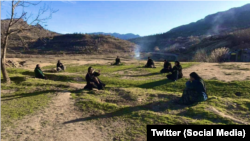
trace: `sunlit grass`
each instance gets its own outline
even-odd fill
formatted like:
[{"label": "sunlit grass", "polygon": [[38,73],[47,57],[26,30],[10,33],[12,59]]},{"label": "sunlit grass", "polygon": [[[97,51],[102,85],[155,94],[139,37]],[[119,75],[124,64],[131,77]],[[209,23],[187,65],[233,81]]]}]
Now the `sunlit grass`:
[{"label": "sunlit grass", "polygon": [[[226,118],[211,111],[211,107],[215,108],[219,111],[223,113],[246,122],[250,123],[250,81],[242,81],[224,82],[216,80],[205,80],[209,99],[207,101],[198,103],[190,106],[186,106],[174,104],[173,100],[180,97],[185,86],[186,78],[182,78],[175,82],[167,80],[166,76],[158,72],[162,69],[163,63],[157,63],[157,68],[142,68],[143,64],[126,64],[119,66],[101,65],[97,64],[74,66],[76,65],[68,66],[66,72],[56,73],[45,73],[49,80],[34,79],[34,72],[21,69],[8,69],[12,82],[11,86],[2,83],[1,88],[6,91],[13,90],[13,92],[1,94],[2,101],[1,112],[2,130],[7,126],[13,125],[15,119],[20,119],[26,115],[31,114],[40,109],[46,107],[53,94],[59,90],[66,90],[70,91],[73,98],[76,99],[76,106],[83,111],[84,115],[90,116],[84,119],[100,125],[109,126],[110,122],[121,121],[126,123],[125,132],[120,132],[117,128],[112,136],[118,136],[123,140],[135,140],[138,138],[146,139],[146,124],[166,124],[170,125],[181,124],[203,124],[207,125],[216,124],[224,125],[233,124],[240,124],[233,120]],[[106,89],[99,91],[88,91],[82,90],[76,91],[68,86],[68,82],[79,83],[85,84],[85,75],[89,66],[97,70],[101,69],[101,76],[99,77],[106,85]],[[184,69],[198,63],[181,63]],[[52,66],[47,66],[42,69],[48,69],[53,68]],[[102,121],[108,120],[109,122]]]}]

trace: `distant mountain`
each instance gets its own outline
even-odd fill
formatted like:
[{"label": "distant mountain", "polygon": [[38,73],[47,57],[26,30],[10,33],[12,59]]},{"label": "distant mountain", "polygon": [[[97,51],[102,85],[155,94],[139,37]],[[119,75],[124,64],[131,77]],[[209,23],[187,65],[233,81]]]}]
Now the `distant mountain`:
[{"label": "distant mountain", "polygon": [[224,32],[232,31],[240,29],[242,29],[250,27],[250,3],[246,5],[238,8],[233,8],[227,11],[222,12],[218,12],[218,13],[206,16],[205,18],[193,23],[192,23],[175,28],[166,33],[165,32],[165,36],[169,36],[170,34],[174,35],[183,36],[192,36],[209,35],[213,35],[220,34]]},{"label": "distant mountain", "polygon": [[99,32],[95,32],[93,33],[87,33],[87,34],[102,35],[108,35],[121,39],[126,40],[135,38],[139,38],[141,36],[130,33],[125,34],[113,33],[109,33]]},{"label": "distant mountain", "polygon": [[241,7],[235,8],[222,12],[218,12],[218,13],[206,16],[205,18],[192,23],[174,28],[167,32],[166,33],[148,36],[133,39],[129,39],[129,41],[133,42],[141,46],[142,51],[153,51],[156,46],[161,50],[168,50],[168,48],[183,48],[183,47],[187,48],[194,45],[198,44],[203,39],[210,36],[228,34],[232,32],[245,29],[250,28],[250,4]]}]

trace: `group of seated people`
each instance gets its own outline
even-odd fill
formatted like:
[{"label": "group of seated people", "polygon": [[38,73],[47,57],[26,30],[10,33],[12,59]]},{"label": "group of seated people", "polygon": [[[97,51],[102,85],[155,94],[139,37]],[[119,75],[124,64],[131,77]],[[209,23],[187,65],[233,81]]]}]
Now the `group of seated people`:
[{"label": "group of seated people", "polygon": [[[186,105],[192,104],[197,102],[206,101],[208,97],[207,95],[206,88],[204,81],[197,73],[193,72],[190,74],[190,78],[189,81],[186,82],[186,87],[183,91],[182,97],[176,101],[175,102],[179,104],[188,104]],[[182,68],[179,61],[175,61],[175,64],[173,68],[172,67],[171,63],[166,60],[164,60],[164,64],[163,69],[159,72],[162,73],[172,73],[167,75],[167,78],[173,81],[175,81],[183,77]]]},{"label": "group of seated people", "polygon": [[[35,77],[38,78],[43,79],[47,79],[42,70],[41,69],[40,65],[38,64],[37,63],[35,70],[34,68]],[[65,67],[60,61],[59,59],[58,62],[56,66],[57,66],[56,69],[58,72],[66,69],[66,65]]]},{"label": "group of seated people", "polygon": [[[161,73],[167,73],[171,72],[171,74],[168,74],[167,77],[169,79],[175,81],[183,77],[182,68],[182,66],[181,66],[179,61],[175,61],[175,66],[172,68],[170,63],[169,62],[165,60],[164,64],[164,68],[161,70]],[[165,67],[166,65],[167,67],[166,69]]]},{"label": "group of seated people", "polygon": [[[170,73],[171,71],[171,74],[168,74],[167,77],[169,79],[174,81],[183,77],[182,70],[182,66],[181,66],[179,61],[175,61],[175,65],[172,69],[172,67],[171,63],[166,60],[164,60],[164,64],[163,69],[159,72],[161,73]],[[148,56],[148,60],[146,65],[144,66],[147,68],[156,68],[153,60],[149,57]]]},{"label": "group of seated people", "polygon": [[[190,79],[186,83],[186,87],[183,91],[182,97],[178,100],[174,102],[181,104],[192,104],[196,102],[199,102],[207,100],[208,96],[207,95],[206,88],[205,84],[203,80],[197,73],[193,72],[190,75]],[[97,77],[100,76],[100,69],[97,73],[92,67],[89,67],[87,73],[85,77],[87,84],[84,88],[84,89],[93,90],[93,88],[95,88],[99,90],[104,90],[104,89],[106,85]],[[183,77],[182,70],[182,66],[181,66],[179,61],[175,61],[175,64],[173,68],[172,67],[171,63],[166,60],[164,60],[164,64],[163,69],[159,72],[162,73],[172,73],[167,75],[167,78],[171,80],[175,81]],[[38,63],[35,69],[35,77],[37,78],[46,79],[45,75],[44,74],[41,69],[39,64]],[[144,66],[150,68],[155,68],[155,66],[153,61],[149,56],[148,59],[147,64]],[[63,64],[59,60],[57,64],[57,71],[64,70],[65,70],[65,68]],[[117,65],[120,64],[120,60],[119,56],[117,56],[116,61],[113,65]]]},{"label": "group of seated people", "polygon": [[[183,91],[183,94],[181,98],[175,102],[179,104],[192,104],[196,102],[199,102],[207,100],[208,96],[207,95],[206,88],[205,84],[203,80],[197,73],[193,72],[190,74],[190,78],[189,81],[186,82],[186,87]],[[163,69],[159,72],[162,73],[170,73],[172,74],[168,74],[167,77],[170,80],[175,81],[183,77],[182,68],[182,67],[179,61],[175,61],[175,64],[173,68],[170,62],[166,60],[164,60],[164,62]],[[146,65],[144,66],[147,68],[156,68],[154,64],[154,61],[149,57]]]}]

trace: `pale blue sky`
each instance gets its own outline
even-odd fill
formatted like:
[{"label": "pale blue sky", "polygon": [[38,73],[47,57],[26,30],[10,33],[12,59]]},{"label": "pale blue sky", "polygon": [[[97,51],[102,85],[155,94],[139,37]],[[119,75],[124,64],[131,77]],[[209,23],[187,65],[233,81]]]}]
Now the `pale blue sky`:
[{"label": "pale blue sky", "polygon": [[[249,3],[248,1],[227,1],[229,2],[221,1],[173,1],[136,1],[129,1],[125,2],[113,1],[77,1],[73,2],[59,1],[48,1],[40,3],[42,5],[45,3],[49,5],[53,8],[60,10],[53,15],[52,19],[47,22],[47,29],[60,33],[67,33],[80,32],[84,33],[97,32],[115,32],[123,34],[130,33],[138,34],[142,36],[165,32],[175,27],[193,22],[203,18],[208,15],[227,10],[234,7],[239,7]],[[6,11],[10,11],[9,2],[2,3],[1,12],[1,19],[6,19],[7,15]],[[31,7],[26,10],[31,11],[35,14],[37,11],[38,7]]]}]

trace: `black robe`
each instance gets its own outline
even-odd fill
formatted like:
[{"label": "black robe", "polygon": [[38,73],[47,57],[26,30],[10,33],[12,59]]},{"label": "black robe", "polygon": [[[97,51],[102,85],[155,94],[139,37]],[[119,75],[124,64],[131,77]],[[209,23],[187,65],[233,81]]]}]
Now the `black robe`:
[{"label": "black robe", "polygon": [[64,67],[62,63],[57,63],[57,70],[58,72],[60,67],[63,71],[64,69]]},{"label": "black robe", "polygon": [[167,78],[174,81],[183,77],[182,70],[182,66],[180,65],[178,66],[174,66],[172,70],[171,69],[172,74],[167,75]]},{"label": "black robe", "polygon": [[[87,73],[85,78],[87,83],[87,85],[83,88],[86,89],[92,90],[94,88],[100,89],[98,90],[104,89],[105,85],[105,84],[102,83],[99,78],[97,78],[99,82],[99,84],[95,81],[95,77],[99,76],[101,74],[96,72],[95,72],[92,74]],[[91,82],[94,82],[94,84],[91,84]]]},{"label": "black robe", "polygon": [[152,65],[154,68],[154,63],[152,59],[148,59],[147,64],[146,63],[145,67],[150,67],[151,69]]},{"label": "black robe", "polygon": [[171,72],[172,68],[172,67],[171,63],[167,62],[165,63],[164,64],[163,69],[159,72],[162,73],[167,73]]},{"label": "black robe", "polygon": [[118,65],[120,62],[120,58],[116,58],[116,61],[114,65]]},{"label": "black robe", "polygon": [[165,63],[164,64],[164,69],[168,69],[170,67],[171,70],[172,68],[172,67],[171,63],[167,62]]},{"label": "black robe", "polygon": [[207,93],[206,90],[206,86],[203,80],[202,79],[200,80],[195,80],[191,82],[189,80],[186,84],[186,87],[184,91],[183,92],[182,96],[177,102],[177,103],[182,104],[188,104],[186,105],[192,104],[198,102],[204,101],[208,99]]}]

